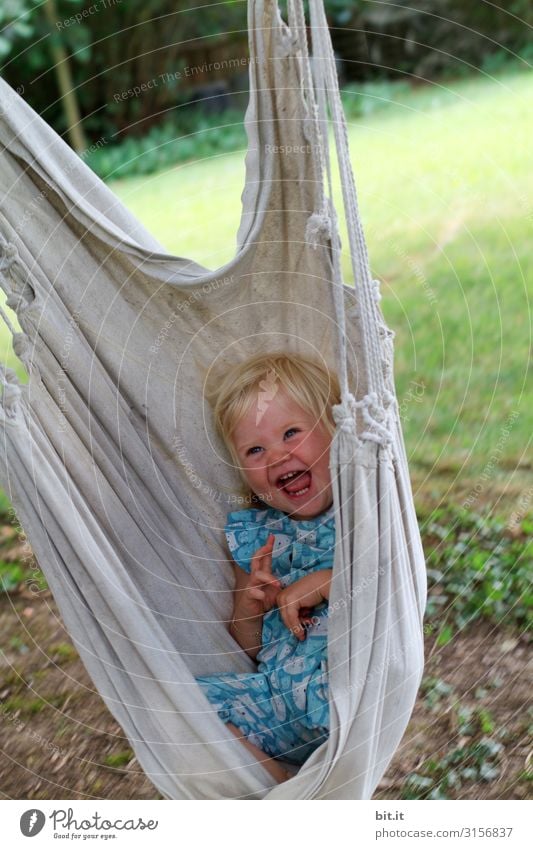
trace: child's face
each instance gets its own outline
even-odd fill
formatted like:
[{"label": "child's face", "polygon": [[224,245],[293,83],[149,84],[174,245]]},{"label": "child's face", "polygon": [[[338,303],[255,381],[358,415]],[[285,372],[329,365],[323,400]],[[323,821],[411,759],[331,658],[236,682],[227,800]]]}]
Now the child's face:
[{"label": "child's face", "polygon": [[[268,505],[290,514],[297,519],[305,519],[319,515],[331,506],[332,498],[329,464],[330,435],[322,423],[317,423],[314,417],[299,406],[281,389],[261,407],[261,397],[238,423],[233,433],[233,442],[245,479],[252,490]],[[296,473],[287,479],[287,473]]]}]

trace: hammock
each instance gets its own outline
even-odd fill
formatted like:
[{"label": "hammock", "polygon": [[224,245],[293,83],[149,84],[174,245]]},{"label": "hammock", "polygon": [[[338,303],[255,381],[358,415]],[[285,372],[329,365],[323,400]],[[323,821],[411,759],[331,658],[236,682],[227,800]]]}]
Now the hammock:
[{"label": "hammock", "polygon": [[[274,0],[249,2],[250,98],[245,120],[248,139],[245,183],[235,259],[215,271],[167,253],[81,160],[7,84],[0,80],[1,208],[0,223],[0,279],[22,330],[12,329],[14,350],[28,371],[30,381],[21,387],[11,369],[3,368],[1,479],[56,600],[67,629],[102,698],[124,730],[144,771],[164,797],[176,799],[370,799],[398,746],[410,717],[423,670],[422,621],[426,597],[424,558],[415,515],[392,373],[393,335],[382,319],[377,282],[372,279],[360,220],[331,42],[321,0],[310,2],[313,61],[309,58],[302,1],[291,0],[286,24]],[[238,508],[239,478],[214,428],[202,388],[211,371],[257,352],[282,349],[309,355],[318,352],[339,375],[343,398],[334,411],[337,427],[331,450],[336,536],[328,641],[331,734],[290,780],[278,786],[224,725],[193,677],[256,668],[227,631],[232,612],[233,572],[224,549],[223,528],[227,511]],[[327,108],[331,112],[356,288],[342,285],[338,223],[332,200]]]}]

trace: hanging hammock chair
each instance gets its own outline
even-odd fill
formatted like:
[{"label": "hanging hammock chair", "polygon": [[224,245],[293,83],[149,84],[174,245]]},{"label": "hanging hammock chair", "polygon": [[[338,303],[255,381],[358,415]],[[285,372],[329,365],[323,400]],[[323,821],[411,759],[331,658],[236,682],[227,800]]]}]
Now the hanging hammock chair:
[{"label": "hanging hammock chair", "polygon": [[[3,368],[1,482],[11,500],[81,658],[104,701],[125,732],[143,769],[163,796],[175,799],[370,799],[399,744],[410,717],[423,670],[422,622],[426,598],[424,558],[416,520],[392,374],[393,335],[382,319],[377,281],[372,280],[359,214],[332,48],[322,0],[310,0],[311,61],[302,0],[289,1],[286,24],[275,0],[249,0],[250,98],[245,120],[249,141],[236,257],[215,272],[184,258],[169,255],[78,157],[5,82],[1,81],[0,135],[1,155],[0,279],[22,330],[12,328],[14,349],[30,376],[22,387],[11,369]],[[321,356],[339,375],[343,399],[334,410],[337,427],[331,450],[336,538],[328,637],[331,734],[291,779],[279,785],[228,730],[195,682],[195,676],[254,671],[255,665],[227,631],[232,612],[233,571],[225,550],[223,529],[228,511],[235,510],[240,478],[214,429],[203,386],[212,371],[258,352],[281,350]],[[356,289],[342,283],[338,222],[332,201],[328,122],[333,126]]]}]

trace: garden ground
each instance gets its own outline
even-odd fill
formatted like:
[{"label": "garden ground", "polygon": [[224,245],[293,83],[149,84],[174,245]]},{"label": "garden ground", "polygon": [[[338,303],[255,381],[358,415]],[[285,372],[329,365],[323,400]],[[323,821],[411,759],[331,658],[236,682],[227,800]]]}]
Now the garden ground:
[{"label": "garden ground", "polygon": [[[525,627],[505,611],[496,624],[490,616],[474,616],[464,628],[441,628],[447,606],[436,607],[430,603],[424,626],[426,667],[417,701],[404,738],[375,793],[375,799],[426,798],[489,799],[531,799],[531,733],[533,729],[529,643]],[[148,799],[161,798],[141,770],[122,731],[97,694],[61,622],[55,603],[47,588],[37,589],[35,564],[26,561],[23,579],[0,597],[0,629],[6,649],[0,660],[0,749],[3,754],[0,770],[0,785],[3,798],[55,799]],[[531,554],[532,516],[506,530],[517,563]],[[14,525],[4,525],[1,553],[6,575],[8,563],[19,563],[25,552]],[[431,514],[422,521],[424,545],[430,568],[446,534]],[[514,609],[524,600],[523,595],[515,600],[504,598],[504,611]],[[449,525],[449,541],[462,539],[461,527]],[[446,580],[430,586],[430,598],[446,589]],[[478,526],[491,525],[488,516],[478,522]],[[472,526],[466,528],[474,549]],[[491,538],[486,548],[494,549]]]}]

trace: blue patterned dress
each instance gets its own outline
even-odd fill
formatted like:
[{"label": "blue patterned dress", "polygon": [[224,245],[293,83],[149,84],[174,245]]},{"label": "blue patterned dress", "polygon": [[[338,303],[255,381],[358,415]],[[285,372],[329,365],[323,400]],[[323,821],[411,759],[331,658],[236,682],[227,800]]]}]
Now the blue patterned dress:
[{"label": "blue patterned dress", "polygon": [[[258,668],[256,673],[226,673],[195,678],[224,722],[230,722],[240,729],[244,736],[271,757],[280,757],[299,766],[328,737],[329,715],[327,668],[327,620],[328,602],[323,602],[312,610],[312,624],[306,627],[306,639],[300,642],[282,621],[279,609],[275,607],[263,616],[262,647],[257,656]],[[335,539],[335,525],[333,507],[321,515],[308,520],[294,520],[281,511],[269,507],[260,509],[247,509],[230,513],[225,530],[227,540],[234,562],[249,574],[253,554],[266,543],[270,534],[275,536],[272,558],[272,573],[285,587],[312,572],[333,567]]]}]

